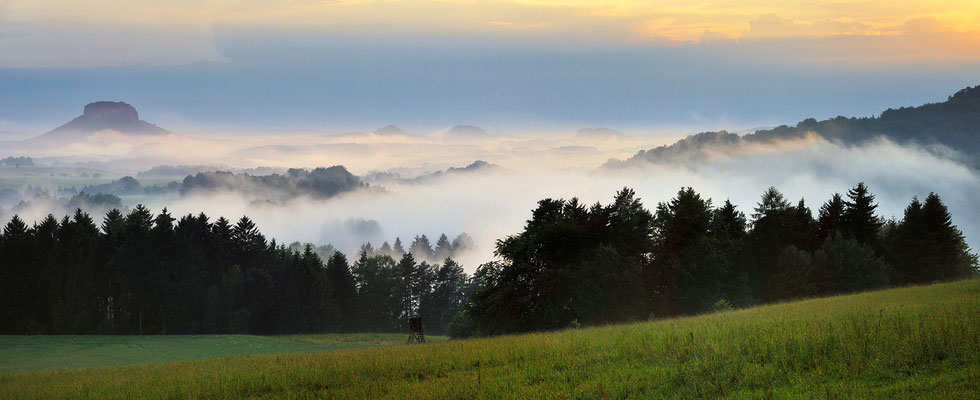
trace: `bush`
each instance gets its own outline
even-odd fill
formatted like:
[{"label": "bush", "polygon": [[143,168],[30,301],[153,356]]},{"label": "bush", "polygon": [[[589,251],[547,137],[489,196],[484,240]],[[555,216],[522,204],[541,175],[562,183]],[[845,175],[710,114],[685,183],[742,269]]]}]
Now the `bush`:
[{"label": "bush", "polygon": [[452,339],[466,338],[476,336],[476,326],[472,318],[468,312],[464,310],[453,317],[447,327],[447,334]]},{"label": "bush", "polygon": [[734,308],[728,301],[724,299],[720,299],[712,305],[712,311],[717,312],[732,311]]}]

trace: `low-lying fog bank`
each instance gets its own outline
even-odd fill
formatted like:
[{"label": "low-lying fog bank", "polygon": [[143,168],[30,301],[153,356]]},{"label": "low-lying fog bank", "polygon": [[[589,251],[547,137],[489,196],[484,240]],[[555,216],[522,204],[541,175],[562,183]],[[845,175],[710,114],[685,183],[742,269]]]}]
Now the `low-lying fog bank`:
[{"label": "low-lying fog bank", "polygon": [[[931,191],[940,194],[975,250],[980,242],[980,213],[973,202],[980,194],[980,177],[953,152],[900,144],[881,139],[862,145],[843,145],[812,137],[707,153],[711,157],[656,163],[635,163],[623,169],[597,168],[611,157],[627,158],[644,145],[641,139],[614,136],[525,139],[483,137],[461,143],[401,134],[393,142],[298,146],[278,146],[249,150],[237,167],[271,166],[251,173],[282,173],[288,167],[344,165],[368,187],[319,198],[301,193],[264,202],[227,187],[214,191],[123,196],[124,207],[142,203],[158,213],[165,206],[174,215],[203,212],[212,217],[224,216],[232,220],[247,214],[265,234],[283,243],[298,241],[332,245],[352,255],[366,241],[377,247],[398,237],[407,245],[416,235],[425,234],[433,241],[440,235],[470,234],[476,248],[458,257],[468,271],[493,258],[494,240],[519,232],[538,200],[549,197],[577,197],[586,202],[610,202],[615,191],[625,186],[633,188],[649,208],[672,197],[681,187],[690,186],[719,204],[728,198],[749,215],[764,190],[773,185],[794,201],[803,198],[814,211],[835,192],[843,193],[859,182],[865,182],[877,197],[879,216],[901,219],[903,210],[914,195],[923,198]],[[47,200],[18,210],[27,221],[39,219],[49,212],[66,212]],[[325,138],[330,141],[379,140],[378,133]],[[485,160],[492,168],[461,169],[476,160]],[[142,180],[163,186],[167,178],[147,174]],[[596,146],[559,146],[585,140]],[[193,153],[198,166],[208,157]],[[12,214],[9,207],[1,211],[5,220]],[[174,166],[187,159],[167,160]],[[35,187],[46,177],[36,177]],[[93,206],[92,213],[104,211]]]}]

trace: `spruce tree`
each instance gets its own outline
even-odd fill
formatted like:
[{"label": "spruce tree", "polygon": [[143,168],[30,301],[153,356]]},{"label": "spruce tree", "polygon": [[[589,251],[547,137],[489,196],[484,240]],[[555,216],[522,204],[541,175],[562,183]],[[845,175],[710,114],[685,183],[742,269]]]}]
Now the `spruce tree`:
[{"label": "spruce tree", "polygon": [[347,258],[343,253],[336,251],[329,259],[326,266],[326,276],[331,285],[332,289],[333,302],[338,309],[339,325],[336,330],[347,332],[353,329],[355,313],[354,307],[357,293],[355,278],[351,271]]},{"label": "spruce tree", "polygon": [[844,223],[844,215],[846,207],[842,197],[839,193],[835,193],[832,198],[823,204],[819,209],[815,236],[815,241],[818,246],[822,245],[826,240],[843,227]]},{"label": "spruce tree", "polygon": [[446,234],[442,233],[439,237],[436,243],[434,251],[434,260],[443,260],[447,258],[452,256],[452,245],[449,240]]},{"label": "spruce tree", "polygon": [[930,193],[922,205],[921,212],[921,231],[917,233],[921,239],[920,255],[918,268],[929,270],[930,272],[918,275],[926,281],[958,279],[977,275],[977,256],[971,253],[962,233],[952,222],[952,218],[946,206],[937,194]]},{"label": "spruce tree", "polygon": [[860,243],[869,245],[876,253],[880,254],[881,250],[879,238],[879,233],[882,223],[875,214],[878,205],[874,202],[875,196],[870,193],[866,185],[862,182],[847,192],[848,201],[845,201],[844,223],[845,231],[845,236],[852,238]]},{"label": "spruce tree", "polygon": [[396,239],[393,245],[392,249],[394,253],[393,258],[401,258],[401,257],[405,252],[405,250],[399,237],[396,237]]}]

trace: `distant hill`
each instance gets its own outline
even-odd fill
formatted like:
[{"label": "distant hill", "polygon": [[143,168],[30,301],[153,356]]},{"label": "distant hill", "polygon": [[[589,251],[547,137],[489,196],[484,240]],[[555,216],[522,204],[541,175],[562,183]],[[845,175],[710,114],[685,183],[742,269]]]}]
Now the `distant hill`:
[{"label": "distant hill", "polygon": [[443,171],[437,171],[412,177],[405,177],[401,174],[396,172],[376,172],[366,175],[364,179],[371,182],[382,183],[393,183],[414,184],[427,183],[440,178],[452,176],[482,172],[498,171],[502,169],[501,166],[481,160],[477,160],[464,167],[451,167]]},{"label": "distant hill", "polygon": [[259,176],[218,171],[212,172],[204,172],[188,176],[183,180],[180,190],[182,196],[220,191],[231,191],[236,192],[251,200],[280,202],[303,196],[321,199],[328,198],[341,193],[368,187],[341,165],[327,168],[318,168],[311,170],[291,168],[283,174],[274,173],[269,175]]},{"label": "distant hill", "polygon": [[608,139],[628,137],[629,136],[622,132],[607,128],[584,128],[577,131],[575,136],[578,138],[601,139]]},{"label": "distant hill", "polygon": [[797,139],[812,135],[843,144],[862,144],[882,136],[899,143],[914,143],[922,145],[943,145],[958,151],[970,158],[975,168],[980,166],[980,86],[964,88],[951,96],[944,102],[927,104],[920,106],[884,110],[879,117],[861,118],[838,117],[822,121],[811,118],[800,122],[794,126],[779,126],[774,128],[757,130],[753,133],[740,136],[726,131],[704,132],[689,136],[673,144],[641,151],[625,161],[615,160],[606,163],[604,167],[613,168],[645,163],[665,163],[683,161],[700,161],[713,155],[744,144],[761,143],[772,143],[779,140]]},{"label": "distant hill", "polygon": [[402,129],[395,125],[388,125],[373,132],[377,135],[384,136],[390,136],[409,135],[406,133]]},{"label": "distant hill", "polygon": [[124,102],[99,101],[88,104],[84,107],[82,115],[38,137],[39,138],[47,138],[66,139],[75,137],[86,136],[99,131],[113,131],[128,135],[166,135],[172,133],[153,124],[140,120],[137,110],[132,106]]},{"label": "distant hill", "polygon": [[479,127],[471,125],[458,125],[445,132],[445,137],[449,138],[470,139],[477,139],[490,138],[493,136],[486,132],[486,131]]}]

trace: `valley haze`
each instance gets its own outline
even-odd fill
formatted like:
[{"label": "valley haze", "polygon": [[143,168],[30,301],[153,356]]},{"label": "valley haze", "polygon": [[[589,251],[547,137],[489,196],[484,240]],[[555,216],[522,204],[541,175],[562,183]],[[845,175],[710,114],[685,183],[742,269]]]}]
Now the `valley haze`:
[{"label": "valley haze", "polygon": [[980,398],[980,51],[980,0],[747,1],[695,2],[672,0],[186,0],[0,0],[0,398],[365,398],[376,399],[515,398]]},{"label": "valley haze", "polygon": [[[173,188],[144,195],[122,194],[123,206],[130,208],[141,202],[156,212],[166,207],[174,216],[204,212],[213,218],[249,215],[267,235],[281,242],[330,244],[354,257],[362,244],[412,240],[414,236],[467,233],[477,245],[460,259],[468,271],[493,258],[494,241],[518,231],[530,215],[531,206],[541,198],[579,198],[586,204],[609,201],[609,195],[622,187],[632,187],[649,208],[672,197],[679,188],[691,186],[719,204],[729,199],[744,212],[751,212],[763,190],[774,185],[795,201],[802,198],[812,207],[818,207],[830,193],[844,192],[856,182],[865,182],[878,197],[880,216],[899,219],[908,200],[935,192],[941,194],[974,249],[980,236],[980,214],[972,202],[980,193],[975,149],[928,138],[906,139],[884,131],[854,136],[830,136],[806,129],[809,120],[799,123],[790,135],[760,127],[735,134],[701,134],[684,139],[689,131],[667,136],[635,134],[594,126],[565,132],[517,133],[488,131],[473,125],[459,125],[431,132],[407,132],[393,124],[374,130],[337,133],[305,133],[181,135],[140,119],[138,109],[124,102],[100,101],[85,105],[82,115],[46,133],[24,140],[4,142],[0,157],[30,156],[36,165],[31,178],[18,177],[14,168],[0,181],[6,189],[22,193],[28,185],[52,194],[47,198],[8,200],[0,209],[5,219],[16,213],[31,223],[53,212],[56,216],[72,212],[51,199],[61,190],[107,190],[89,185],[131,176],[144,186],[186,184],[185,178],[201,172],[224,171],[261,176],[290,170],[340,166],[364,187],[320,196],[298,193],[251,197],[232,186],[190,193]],[[975,103],[977,89],[957,93]],[[96,217],[106,209],[94,208]]]}]

